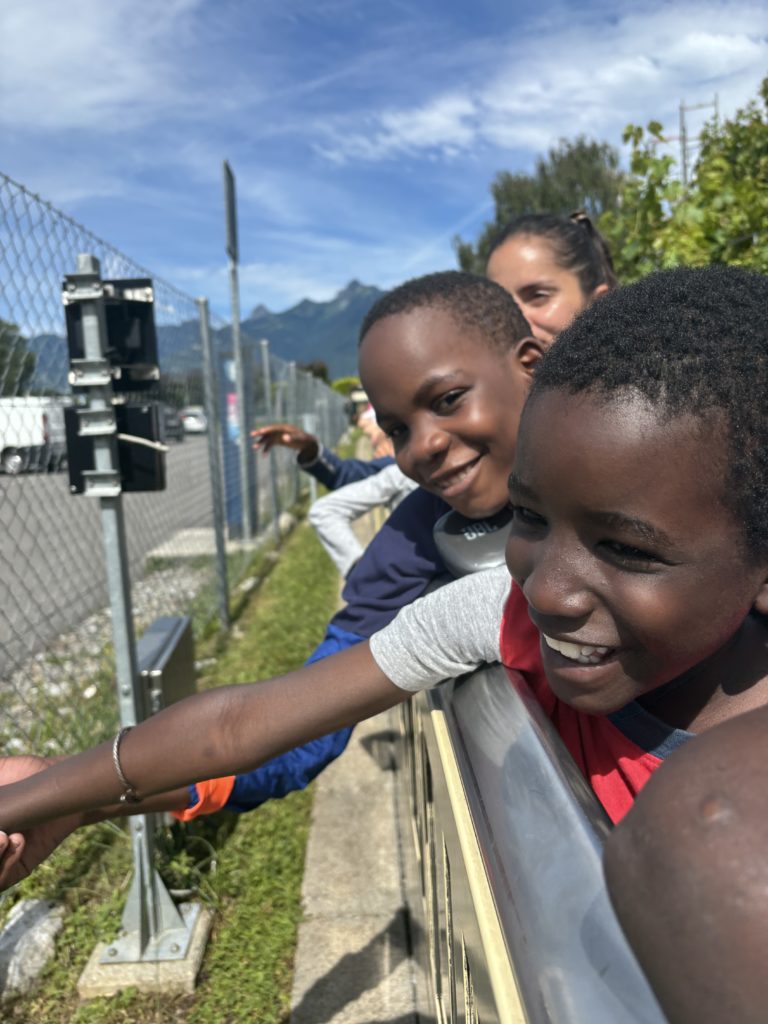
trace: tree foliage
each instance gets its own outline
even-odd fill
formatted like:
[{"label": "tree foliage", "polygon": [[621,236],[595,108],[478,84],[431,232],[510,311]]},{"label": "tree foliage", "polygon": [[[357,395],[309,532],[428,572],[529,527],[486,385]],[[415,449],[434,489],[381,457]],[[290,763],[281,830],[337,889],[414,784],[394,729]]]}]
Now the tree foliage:
[{"label": "tree foliage", "polygon": [[327,384],[330,384],[329,373],[327,364],[321,360],[317,359],[304,363],[297,363],[297,369],[310,374],[310,375],[323,381]]},{"label": "tree foliage", "polygon": [[618,152],[608,144],[580,136],[572,140],[563,139],[543,157],[538,158],[533,174],[499,172],[490,187],[495,206],[494,220],[486,223],[476,243],[466,242],[457,236],[454,240],[454,246],[461,270],[483,273],[493,238],[500,228],[522,214],[544,212],[568,214],[581,208],[595,218],[616,204],[622,182]]},{"label": "tree foliage", "polygon": [[768,221],[768,77],[762,82],[759,101],[752,101],[729,120],[709,122],[701,133],[698,157],[687,189],[676,177],[676,162],[671,156],[658,154],[657,147],[664,139],[661,125],[654,121],[645,129],[632,125],[625,130],[624,141],[631,144],[630,173],[626,176],[617,208],[604,212],[598,224],[611,245],[618,277],[624,282],[635,280],[653,270],[682,265],[736,264],[768,273],[768,236],[764,227]]},{"label": "tree foliage", "polygon": [[345,397],[349,396],[353,390],[361,388],[361,383],[358,377],[354,376],[345,376],[332,381],[331,386],[333,390]]},{"label": "tree foliage", "polygon": [[35,369],[35,355],[28,350],[26,340],[16,325],[8,321],[0,320],[0,396],[5,397],[19,395],[26,392]]}]

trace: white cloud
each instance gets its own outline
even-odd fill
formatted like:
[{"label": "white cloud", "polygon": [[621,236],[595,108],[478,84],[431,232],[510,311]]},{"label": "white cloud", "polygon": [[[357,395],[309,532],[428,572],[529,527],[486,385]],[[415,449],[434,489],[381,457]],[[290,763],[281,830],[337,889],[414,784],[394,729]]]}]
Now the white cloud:
[{"label": "white cloud", "polygon": [[552,19],[547,29],[517,33],[512,41],[500,41],[488,66],[501,68],[487,84],[459,92],[455,86],[413,106],[389,107],[366,115],[362,124],[350,115],[331,124],[320,150],[335,162],[393,160],[403,155],[422,156],[434,153],[448,157],[484,146],[539,151],[561,137],[582,133],[617,141],[626,122],[657,118],[672,123],[680,101],[710,101],[717,90],[722,110],[730,112],[753,93],[768,64],[768,8],[740,2],[710,3],[649,4],[596,27],[594,16],[571,14],[559,30]]},{"label": "white cloud", "polygon": [[180,78],[180,54],[186,42],[185,19],[203,0],[164,0],[160,4],[115,0],[104,3],[91,0],[72,0],[64,5],[55,0],[4,0],[0,41],[0,111],[5,125],[39,130],[97,128],[105,132],[118,132],[142,123],[159,108],[186,102]]},{"label": "white cloud", "polygon": [[344,162],[349,159],[376,160],[389,158],[398,154],[436,149],[447,154],[469,146],[476,134],[474,123],[478,114],[474,100],[454,93],[438,96],[435,100],[420,107],[400,110],[384,110],[377,118],[378,128],[371,133],[354,134],[345,140],[342,131],[332,137],[332,142],[318,146],[319,151],[335,162]]}]

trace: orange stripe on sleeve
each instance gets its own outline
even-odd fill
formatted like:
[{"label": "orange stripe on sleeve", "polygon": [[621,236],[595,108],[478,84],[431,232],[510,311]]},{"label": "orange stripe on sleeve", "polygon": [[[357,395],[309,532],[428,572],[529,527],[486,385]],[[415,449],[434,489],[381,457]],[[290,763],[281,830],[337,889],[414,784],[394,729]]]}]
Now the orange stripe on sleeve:
[{"label": "orange stripe on sleeve", "polygon": [[182,810],[170,812],[179,820],[186,822],[203,815],[214,813],[224,807],[228,800],[234,785],[235,775],[196,783],[196,788],[198,796],[198,802],[193,806]]}]

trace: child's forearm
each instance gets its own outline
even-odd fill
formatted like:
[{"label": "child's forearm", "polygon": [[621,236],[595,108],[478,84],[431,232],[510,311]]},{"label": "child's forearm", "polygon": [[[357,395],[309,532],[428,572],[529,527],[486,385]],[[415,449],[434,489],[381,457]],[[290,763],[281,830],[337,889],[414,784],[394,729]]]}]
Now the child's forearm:
[{"label": "child's forearm", "polygon": [[172,790],[145,798],[138,804],[122,803],[118,802],[103,806],[96,809],[83,811],[79,827],[93,824],[110,819],[138,814],[162,813],[185,810],[188,806],[189,796],[189,787],[185,785]]},{"label": "child's forearm", "polygon": [[[230,687],[196,695],[169,708],[136,727],[124,737],[119,754],[121,769],[142,800],[126,807],[129,814],[154,809],[147,798],[203,779],[246,771],[298,744],[353,723],[396,704],[407,696],[378,669],[366,643],[277,679],[257,684]],[[112,742],[63,761],[23,781],[0,789],[0,830],[16,832],[67,814],[97,811],[102,817],[117,804],[124,788],[114,767]]]}]

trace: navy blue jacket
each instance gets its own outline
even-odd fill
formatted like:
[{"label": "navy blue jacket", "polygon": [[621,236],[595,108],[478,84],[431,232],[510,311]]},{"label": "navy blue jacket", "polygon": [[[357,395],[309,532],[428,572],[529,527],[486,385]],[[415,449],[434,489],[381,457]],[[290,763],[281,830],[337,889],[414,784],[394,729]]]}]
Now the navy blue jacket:
[{"label": "navy blue jacket", "polygon": [[320,444],[318,456],[308,464],[297,459],[299,467],[311,475],[330,490],[336,489],[376,473],[387,466],[393,464],[395,460],[388,456],[368,460],[350,459],[344,459]]}]

